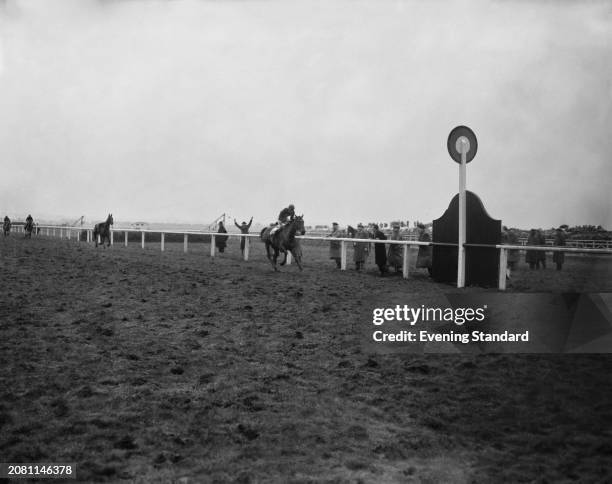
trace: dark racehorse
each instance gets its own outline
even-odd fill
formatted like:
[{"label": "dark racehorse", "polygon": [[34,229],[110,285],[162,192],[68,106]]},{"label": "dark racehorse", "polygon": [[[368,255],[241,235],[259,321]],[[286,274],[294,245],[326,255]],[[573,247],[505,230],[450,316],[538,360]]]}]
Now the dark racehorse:
[{"label": "dark racehorse", "polygon": [[10,232],[11,227],[11,223],[9,219],[5,219],[3,223],[3,232],[4,236],[8,236]]},{"label": "dark racehorse", "polygon": [[24,234],[25,232],[24,238],[31,238],[34,225],[32,220],[27,220],[25,225],[24,226]]},{"label": "dark racehorse", "polygon": [[[274,233],[270,235],[273,227],[267,227],[262,230],[260,234],[261,239],[265,244],[267,256],[271,263],[275,271],[277,271],[277,259],[280,251],[284,253],[284,258],[280,265],[285,265],[287,258],[287,253],[291,253],[297,264],[300,270],[302,270],[301,257],[301,248],[299,243],[299,239],[296,239],[296,234],[303,235],[305,234],[303,215],[297,216],[287,224],[281,227]],[[274,249],[272,254],[270,249]]]},{"label": "dark racehorse", "polygon": [[110,246],[110,226],[113,225],[113,217],[110,213],[107,218],[106,222],[102,222],[95,225],[93,232],[93,236],[95,243],[95,247],[99,246],[98,245],[98,234],[100,237],[100,244],[104,245],[105,238],[108,242],[107,246]]}]

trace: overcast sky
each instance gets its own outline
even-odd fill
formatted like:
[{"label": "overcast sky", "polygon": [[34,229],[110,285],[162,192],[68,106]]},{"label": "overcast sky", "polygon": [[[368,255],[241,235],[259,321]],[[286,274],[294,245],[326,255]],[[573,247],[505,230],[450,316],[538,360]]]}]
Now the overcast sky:
[{"label": "overcast sky", "polygon": [[468,188],[480,195],[490,215],[508,225],[526,228],[590,223],[612,229],[612,7],[611,1],[364,1],[0,0],[0,215],[20,219],[31,213],[36,218],[85,215],[89,221],[103,220],[110,211],[117,221],[210,222],[222,213],[263,222],[273,221],[282,207],[293,202],[308,224],[338,222],[343,225],[396,219],[429,221],[442,215],[458,188],[458,166],[446,152],[447,135],[457,125],[469,125],[478,136],[479,151],[467,170]]}]

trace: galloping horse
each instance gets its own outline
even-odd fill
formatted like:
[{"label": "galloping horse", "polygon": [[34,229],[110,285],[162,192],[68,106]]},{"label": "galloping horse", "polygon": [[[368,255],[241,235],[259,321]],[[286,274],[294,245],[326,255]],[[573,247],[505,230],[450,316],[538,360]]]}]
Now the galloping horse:
[{"label": "galloping horse", "polygon": [[24,234],[25,232],[24,238],[31,238],[34,227],[33,221],[30,219],[31,220],[27,220],[25,225],[24,226]]},{"label": "galloping horse", "polygon": [[108,242],[107,246],[110,246],[110,226],[113,225],[113,218],[112,214],[109,214],[106,221],[96,224],[93,231],[93,236],[95,243],[95,247],[99,246],[98,245],[98,234],[100,237],[100,243],[104,246],[105,238]]},{"label": "galloping horse", "polygon": [[3,234],[5,237],[9,235],[11,227],[11,223],[10,219],[7,218],[9,217],[5,217],[3,224]]},{"label": "galloping horse", "polygon": [[[260,234],[261,239],[265,244],[267,256],[271,263],[275,271],[279,271],[276,264],[279,252],[284,252],[284,260],[280,263],[285,266],[287,258],[287,253],[290,252],[295,260],[301,272],[302,269],[301,258],[301,248],[299,242],[295,237],[298,232],[301,236],[305,234],[303,215],[302,215],[294,217],[294,219],[271,234],[273,227],[267,227],[262,230]],[[272,255],[270,248],[274,250]]]}]

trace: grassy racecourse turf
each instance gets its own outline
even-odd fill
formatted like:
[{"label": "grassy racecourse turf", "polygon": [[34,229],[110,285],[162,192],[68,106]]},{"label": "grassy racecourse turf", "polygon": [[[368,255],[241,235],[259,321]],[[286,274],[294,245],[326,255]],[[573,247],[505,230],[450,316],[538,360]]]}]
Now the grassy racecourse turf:
[{"label": "grassy racecourse turf", "polygon": [[[77,462],[78,480],[93,481],[184,482],[372,482],[611,481],[612,361],[611,355],[373,355],[362,352],[358,328],[367,301],[402,297],[408,304],[434,304],[452,287],[431,282],[421,270],[410,279],[377,277],[371,254],[365,273],[337,271],[327,256],[327,243],[304,243],[305,272],[299,273],[295,264],[272,273],[259,241],[253,241],[250,262],[240,261],[238,239],[230,239],[227,253],[211,260],[207,243],[193,243],[184,255],[181,243],[167,243],[164,254],[154,242],[144,252],[138,244],[95,250],[91,244],[41,237],[28,240],[14,235],[0,241],[2,276],[0,284],[0,460],[4,462]],[[563,272],[553,270],[550,253],[547,270],[531,271],[522,263],[510,282],[508,291],[612,291],[611,258],[567,255]]]}]

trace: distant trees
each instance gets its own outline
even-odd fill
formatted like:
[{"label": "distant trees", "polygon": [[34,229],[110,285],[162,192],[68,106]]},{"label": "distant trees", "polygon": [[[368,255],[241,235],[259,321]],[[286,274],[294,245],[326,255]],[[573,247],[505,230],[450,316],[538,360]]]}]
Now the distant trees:
[{"label": "distant trees", "polygon": [[583,225],[575,226],[570,228],[566,225],[562,225],[561,228],[564,228],[570,232],[605,232],[606,230],[600,225],[596,226],[592,225]]}]

